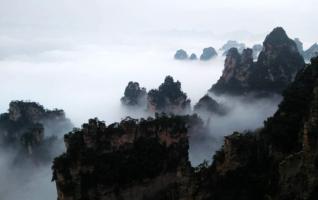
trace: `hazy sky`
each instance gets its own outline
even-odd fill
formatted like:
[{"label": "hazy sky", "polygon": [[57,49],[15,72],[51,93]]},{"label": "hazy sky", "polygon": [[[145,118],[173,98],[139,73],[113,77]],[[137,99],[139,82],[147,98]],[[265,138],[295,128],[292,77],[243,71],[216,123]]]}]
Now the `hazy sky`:
[{"label": "hazy sky", "polygon": [[315,41],[318,30],[316,24],[318,20],[317,12],[318,0],[268,0],[264,1],[250,0],[197,0],[193,1],[187,0],[100,0],[0,0],[0,20],[1,32],[12,31],[20,33],[29,33],[33,35],[44,32],[52,34],[56,32],[73,34],[86,32],[115,33],[126,31],[138,32],[143,31],[157,31],[180,30],[209,31],[219,34],[236,31],[246,31],[254,33],[268,33],[274,26],[283,26],[293,36],[297,36],[311,42]]}]

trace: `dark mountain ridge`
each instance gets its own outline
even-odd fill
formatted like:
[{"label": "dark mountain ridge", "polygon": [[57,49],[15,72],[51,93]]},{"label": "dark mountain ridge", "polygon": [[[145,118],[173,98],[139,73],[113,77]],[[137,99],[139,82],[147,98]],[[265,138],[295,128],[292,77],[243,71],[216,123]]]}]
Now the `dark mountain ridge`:
[{"label": "dark mountain ridge", "polygon": [[294,41],[289,38],[283,28],[279,27],[273,30],[265,39],[263,45],[263,49],[260,53],[256,62],[253,62],[253,53],[252,49],[244,49],[241,55],[236,48],[230,49],[226,57],[224,70],[222,75],[216,84],[215,83],[209,91],[217,94],[244,95],[248,93],[267,94],[280,94],[293,80],[297,72],[304,67],[305,63],[303,58],[300,54]]}]

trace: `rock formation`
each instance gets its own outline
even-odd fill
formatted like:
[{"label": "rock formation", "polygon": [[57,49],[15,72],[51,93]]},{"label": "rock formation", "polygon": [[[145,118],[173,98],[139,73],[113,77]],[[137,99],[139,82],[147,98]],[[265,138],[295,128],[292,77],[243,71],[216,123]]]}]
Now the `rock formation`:
[{"label": "rock formation", "polygon": [[206,114],[210,115],[213,114],[220,115],[224,115],[226,112],[226,110],[224,106],[218,103],[218,102],[208,95],[204,95],[194,107],[194,112],[198,114]]},{"label": "rock formation", "polygon": [[182,49],[179,50],[175,53],[174,58],[178,60],[184,60],[188,59],[188,55],[186,51]]},{"label": "rock formation", "polygon": [[298,71],[304,67],[304,61],[302,57],[299,53],[296,45],[294,41],[290,39],[282,28],[278,27],[273,30],[266,38],[263,44],[264,47],[259,56],[257,62],[253,62],[253,53],[251,49],[245,49],[240,55],[237,49],[231,49],[228,53],[225,62],[225,67],[222,75],[216,84],[213,85],[210,91],[220,95],[225,93],[230,94],[240,95],[253,92],[261,94],[281,93],[292,81]]},{"label": "rock formation", "polygon": [[284,93],[284,99],[280,105],[278,110],[274,115],[265,122],[265,127],[252,133],[234,133],[233,135],[226,137],[223,148],[215,154],[212,166],[201,171],[201,187],[198,193],[204,199],[239,199],[237,200],[260,199],[285,200],[292,199],[309,200],[318,198],[318,180],[317,176],[318,172],[317,162],[318,154],[317,141],[318,119],[318,58],[312,60],[312,64],[308,66],[296,76],[295,80]]},{"label": "rock formation", "polygon": [[124,95],[121,99],[123,105],[131,107],[146,108],[146,110],[153,114],[156,113],[179,114],[186,114],[190,112],[190,105],[191,101],[187,97],[187,96],[181,89],[181,83],[178,81],[174,81],[173,77],[167,76],[164,81],[159,87],[158,89],[152,89],[147,93],[145,88],[141,88],[137,82],[129,82],[125,90]]},{"label": "rock formation", "polygon": [[0,140],[2,148],[10,148],[18,151],[16,161],[23,161],[27,158],[31,158],[37,162],[49,162],[53,155],[50,154],[50,149],[56,140],[55,136],[59,134],[61,135],[73,128],[72,123],[66,118],[63,110],[47,110],[42,106],[34,102],[12,101],[9,106],[9,112],[0,115]]},{"label": "rock formation", "polygon": [[181,83],[178,81],[175,82],[173,78],[171,76],[167,76],[164,81],[165,82],[161,84],[158,89],[154,89],[149,91],[148,94],[148,110],[153,113],[158,112],[170,113],[177,114],[184,114],[189,112],[190,108],[190,101],[187,97],[187,96],[181,89]]},{"label": "rock formation", "polygon": [[124,97],[121,98],[121,101],[123,105],[132,106],[140,106],[145,104],[146,102],[146,95],[147,93],[145,88],[142,88],[140,87],[138,82],[131,82],[133,81],[129,82],[126,88],[124,93]]},{"label": "rock formation", "polygon": [[188,148],[187,129],[192,125],[188,123],[189,117],[174,116],[170,117],[164,115],[153,118],[137,120],[129,118],[117,123],[106,126],[104,122],[92,119],[79,130],[74,131],[66,135],[64,139],[67,149],[66,153],[60,156],[54,160],[53,169],[53,179],[56,183],[58,194],[58,200],[64,200],[71,199],[76,200],[85,199],[89,200],[98,199],[121,200],[135,200],[140,199],[164,200],[183,199],[187,198],[190,183],[189,178],[192,170],[188,158]]},{"label": "rock formation", "polygon": [[164,115],[151,119],[138,121],[129,118],[119,123],[112,124],[108,126],[97,120],[91,120],[80,129],[65,135],[66,153],[55,159],[53,166],[53,178],[57,186],[59,200],[71,199],[76,200],[82,199],[145,200],[149,199],[182,200],[188,199],[203,200],[211,199],[222,200],[234,199],[239,200],[287,200],[291,199],[306,200],[318,199],[318,135],[318,57],[296,75],[295,80],[284,93],[284,99],[281,103],[277,112],[264,123],[264,127],[254,132],[240,133],[236,132],[229,136],[225,137],[223,147],[214,155],[212,164],[203,163],[195,168],[191,167],[188,160],[188,131],[192,126],[188,117],[174,116],[168,117]]},{"label": "rock formation", "polygon": [[318,45],[317,43],[313,44],[310,48],[308,48],[305,52],[303,48],[303,43],[298,39],[300,38],[295,38],[294,40],[297,46],[297,48],[300,54],[303,55],[303,56],[306,61],[310,61],[310,59],[315,57],[318,56]]},{"label": "rock formation", "polygon": [[216,50],[212,47],[207,47],[209,48],[204,48],[202,53],[200,57],[200,60],[206,61],[211,59],[217,56],[217,54]]},{"label": "rock formation", "polygon": [[304,52],[304,58],[306,61],[310,61],[311,58],[318,56],[318,44],[316,43],[314,44],[308,49]]},{"label": "rock formation", "polygon": [[225,93],[236,94],[240,94],[249,87],[249,77],[251,72],[254,65],[253,60],[253,54],[251,49],[245,49],[241,55],[236,48],[233,48],[228,51],[225,61],[223,73],[221,77],[218,81],[217,84],[213,85],[212,90],[210,90],[218,94]]},{"label": "rock formation", "polygon": [[300,54],[303,55],[304,53],[303,44],[300,40],[299,38],[295,38],[294,41]]},{"label": "rock formation", "polygon": [[191,60],[197,60],[198,59],[196,54],[192,53],[189,58]]},{"label": "rock formation", "polygon": [[260,53],[263,49],[263,46],[260,44],[255,44],[255,46],[254,44],[252,48],[253,52],[253,58],[256,59],[257,59]]},{"label": "rock formation", "polygon": [[251,84],[254,90],[264,89],[263,90],[279,92],[283,91],[293,80],[297,72],[304,67],[304,61],[302,57],[297,50],[297,46],[295,44],[293,40],[289,39],[285,31],[281,28],[275,28],[266,38],[263,45],[265,49],[261,52],[255,67],[254,73],[251,77]]},{"label": "rock formation", "polygon": [[226,41],[228,42],[222,46],[223,47],[219,49],[222,51],[223,51],[223,56],[226,56],[228,52],[231,48],[237,48],[240,53],[246,48],[245,44],[244,43],[240,43],[234,40],[228,40],[230,41]]}]

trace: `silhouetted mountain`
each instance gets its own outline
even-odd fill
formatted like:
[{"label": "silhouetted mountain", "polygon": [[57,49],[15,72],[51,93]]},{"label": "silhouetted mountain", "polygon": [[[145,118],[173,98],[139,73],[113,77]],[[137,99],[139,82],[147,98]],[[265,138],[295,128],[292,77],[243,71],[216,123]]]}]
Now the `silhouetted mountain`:
[{"label": "silhouetted mountain", "polygon": [[149,91],[148,94],[148,110],[153,113],[158,112],[170,113],[177,114],[184,114],[189,112],[190,108],[190,102],[191,102],[187,97],[187,96],[181,89],[181,83],[178,81],[174,81],[173,77],[169,76],[167,76],[164,81],[165,82],[161,84],[158,89],[154,89]]},{"label": "silhouetted mountain", "polygon": [[211,59],[217,56],[217,54],[216,50],[212,47],[207,47],[209,48],[204,48],[202,53],[200,57],[200,60],[206,61]]},{"label": "silhouetted mountain", "polygon": [[51,161],[52,157],[51,151],[55,152],[53,145],[55,144],[57,135],[61,135],[72,129],[73,126],[69,119],[66,118],[63,110],[47,110],[42,106],[34,102],[12,101],[9,106],[9,111],[0,115],[0,140],[2,148],[9,148],[18,151],[15,162],[25,162],[26,159],[32,160],[39,163]]},{"label": "silhouetted mountain", "polygon": [[145,105],[146,101],[146,95],[147,93],[145,88],[142,88],[140,87],[138,82],[134,82],[130,81],[127,86],[124,93],[124,97],[121,98],[122,105],[123,104],[129,106],[138,106]]},{"label": "silhouetted mountain", "polygon": [[129,118],[119,123],[112,124],[108,126],[97,120],[91,120],[80,129],[65,135],[66,153],[55,159],[53,167],[53,179],[57,185],[59,200],[72,199],[76,200],[85,199],[143,200],[151,199],[170,200],[195,199],[204,200],[212,199],[221,200],[235,199],[240,200],[287,200],[291,199],[308,200],[317,199],[318,179],[318,167],[317,163],[318,155],[318,58],[314,58],[312,63],[299,72],[294,81],[284,93],[284,99],[281,103],[277,112],[264,123],[264,127],[254,132],[240,133],[236,132],[225,138],[223,147],[213,156],[213,162],[210,166],[205,162],[195,168],[190,167],[188,156],[188,133],[192,134],[201,130],[201,126],[191,123],[191,116],[158,116],[154,119],[143,120],[137,121]]},{"label": "silhouetted mountain", "polygon": [[198,59],[196,54],[192,53],[189,58],[191,60],[197,60]]},{"label": "silhouetted mountain", "polygon": [[188,150],[189,146],[188,142],[187,131],[192,124],[190,123],[194,117],[188,116],[169,116],[162,115],[155,118],[136,120],[128,118],[118,123],[112,124],[108,126],[96,119],[91,119],[88,124],[84,124],[81,129],[65,135],[65,143],[67,147],[67,152],[54,160],[53,169],[53,179],[56,183],[57,187],[59,200],[74,199],[128,199],[132,200],[137,199],[176,199],[187,197],[188,194],[189,176],[192,170],[188,158]]},{"label": "silhouetted mountain", "polygon": [[158,89],[153,89],[146,93],[146,89],[140,87],[138,82],[129,82],[125,90],[124,95],[121,99],[122,104],[127,106],[134,107],[147,108],[146,110],[152,113],[158,113],[181,114],[186,114],[190,112],[190,105],[191,101],[187,97],[186,93],[181,90],[181,83],[178,81],[174,81],[173,77],[167,76],[164,81],[159,87]]},{"label": "silhouetted mountain", "polygon": [[264,128],[252,133],[236,133],[225,138],[224,146],[214,157],[214,161],[211,167],[200,172],[200,177],[202,187],[198,193],[204,196],[204,199],[239,199],[237,200],[260,199],[286,200],[290,199],[311,200],[317,198],[318,180],[317,176],[318,170],[317,163],[318,153],[317,149],[318,111],[318,58],[312,60],[312,64],[308,66],[298,74],[293,82],[284,93],[284,99],[280,105],[278,110],[274,115],[265,122]]},{"label": "silhouetted mountain", "polygon": [[223,73],[221,77],[216,84],[212,87],[211,91],[217,94],[227,93],[232,94],[241,94],[247,90],[249,86],[249,80],[250,74],[254,65],[253,60],[252,54],[252,50],[248,49],[244,50],[242,56],[235,47],[229,50],[225,60],[225,67]]},{"label": "silhouetted mountain", "polygon": [[188,55],[186,51],[182,49],[178,50],[175,54],[174,58],[178,60],[184,60],[188,59]]},{"label": "silhouetted mountain", "polygon": [[247,49],[242,52],[241,56],[236,48],[236,50],[232,49],[227,55],[225,62],[225,67],[222,75],[216,84],[215,83],[209,91],[219,94],[231,94],[240,95],[253,92],[260,94],[267,94],[276,93],[280,94],[292,81],[298,71],[304,67],[304,61],[297,49],[295,42],[289,38],[286,33],[282,28],[278,27],[273,30],[266,38],[263,44],[263,49],[258,58],[257,62],[253,62],[252,49]]}]

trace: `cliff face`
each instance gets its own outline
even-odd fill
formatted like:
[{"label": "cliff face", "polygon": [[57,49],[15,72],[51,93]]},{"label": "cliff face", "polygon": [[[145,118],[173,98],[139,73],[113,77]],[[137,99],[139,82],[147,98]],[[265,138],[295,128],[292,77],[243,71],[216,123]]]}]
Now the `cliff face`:
[{"label": "cliff face", "polygon": [[318,125],[318,58],[312,59],[312,64],[308,66],[297,76],[295,81],[284,94],[286,100],[281,104],[279,110],[267,123],[264,129],[261,133],[267,142],[271,142],[270,150],[270,155],[277,161],[278,175],[277,186],[278,192],[273,195],[276,199],[289,199],[292,197],[296,199],[316,199],[318,195],[317,191],[318,187],[318,167],[317,163],[318,155],[317,141]]},{"label": "cliff face", "polygon": [[9,105],[9,112],[2,115],[8,115],[9,120],[15,122],[24,121],[27,123],[33,123],[42,122],[48,120],[65,120],[65,114],[63,110],[57,110],[59,109],[51,110],[47,110],[41,105],[37,103],[33,102],[16,101],[12,101]]},{"label": "cliff face", "polygon": [[242,93],[249,88],[250,84],[249,83],[249,78],[251,75],[252,68],[254,67],[253,58],[253,51],[250,49],[244,49],[241,55],[236,48],[231,48],[228,52],[225,60],[224,69],[221,77],[216,84],[212,87],[211,91],[212,91],[218,94],[223,93],[237,94]]},{"label": "cliff face", "polygon": [[67,149],[66,153],[55,159],[53,167],[54,173],[53,178],[56,182],[59,200],[74,199],[116,199],[121,200],[125,199],[129,200],[138,199],[186,199],[188,192],[189,176],[191,169],[188,159],[188,146],[187,131],[191,123],[188,123],[188,117],[171,117],[161,116],[154,119],[141,120],[139,121],[129,118],[118,123],[107,126],[96,119],[92,119],[80,129],[65,135],[65,142]]},{"label": "cliff face", "polygon": [[281,28],[276,28],[267,36],[263,44],[265,50],[261,52],[258,58],[255,69],[251,78],[251,85],[253,90],[261,90],[277,92],[282,92],[293,80],[297,72],[304,67],[304,61],[302,57],[299,53],[296,45],[294,41],[287,36],[285,31]]},{"label": "cliff face", "polygon": [[304,67],[304,61],[297,49],[295,42],[288,37],[282,28],[275,28],[266,38],[263,44],[263,49],[259,55],[257,62],[253,62],[253,49],[246,49],[240,54],[237,50],[233,49],[229,50],[225,62],[225,67],[222,75],[216,84],[212,86],[211,91],[217,94],[225,94],[223,93],[239,95],[251,92],[262,93],[281,93],[294,78],[297,72]]},{"label": "cliff face", "polygon": [[303,43],[301,42],[299,38],[295,38],[294,41],[300,54],[303,55],[304,53]]},{"label": "cliff face", "polygon": [[263,128],[253,133],[236,133],[225,138],[225,142],[223,148],[215,154],[213,164],[207,169],[202,170],[200,175],[202,180],[199,194],[205,198],[202,199],[275,199],[280,200],[297,199],[304,200],[317,198],[318,180],[318,164],[317,166],[318,152],[317,144],[318,122],[318,58],[312,60],[312,64],[308,66],[296,76],[295,80],[284,93],[284,99],[275,115],[267,120]]},{"label": "cliff face", "polygon": [[48,162],[53,157],[50,153],[50,149],[56,140],[56,137],[52,136],[53,135],[61,134],[71,129],[73,124],[66,118],[63,110],[47,110],[42,106],[33,102],[14,101],[10,103],[8,113],[4,113],[0,115],[0,143],[3,148],[9,148],[18,151],[16,159],[16,163],[20,161],[24,162],[26,158],[30,158],[36,162]]}]

